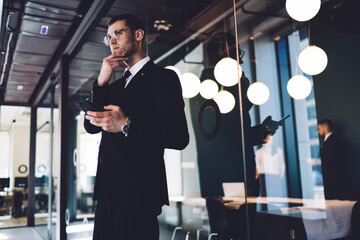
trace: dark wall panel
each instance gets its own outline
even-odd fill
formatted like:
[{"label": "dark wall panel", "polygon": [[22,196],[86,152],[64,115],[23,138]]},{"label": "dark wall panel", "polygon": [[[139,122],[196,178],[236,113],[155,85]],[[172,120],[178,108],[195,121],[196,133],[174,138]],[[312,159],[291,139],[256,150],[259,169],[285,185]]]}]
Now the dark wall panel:
[{"label": "dark wall panel", "polygon": [[[360,101],[360,77],[359,73],[360,61],[360,49],[359,45],[360,41],[360,32],[346,31],[346,28],[339,28],[336,20],[332,21],[326,16],[322,16],[322,19],[318,18],[312,25],[311,39],[312,43],[320,47],[327,53],[329,61],[327,67],[324,72],[314,77],[314,85],[317,113],[318,119],[329,118],[334,121],[335,132],[341,140],[344,150],[344,158],[338,160],[344,162],[347,171],[346,178],[349,192],[360,192],[360,177],[359,173],[360,167],[360,109],[359,105]],[[354,24],[349,21],[347,24]]]}]

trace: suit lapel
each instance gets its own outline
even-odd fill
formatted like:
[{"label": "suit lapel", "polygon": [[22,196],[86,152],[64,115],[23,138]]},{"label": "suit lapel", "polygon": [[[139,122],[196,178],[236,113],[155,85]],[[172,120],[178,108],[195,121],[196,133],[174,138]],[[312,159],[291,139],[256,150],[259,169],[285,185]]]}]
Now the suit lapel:
[{"label": "suit lapel", "polygon": [[141,85],[142,80],[145,79],[148,72],[155,64],[150,60],[141,68],[131,80],[127,86],[126,87],[124,91],[126,92],[124,93],[132,91],[132,89],[136,88],[136,86]]}]

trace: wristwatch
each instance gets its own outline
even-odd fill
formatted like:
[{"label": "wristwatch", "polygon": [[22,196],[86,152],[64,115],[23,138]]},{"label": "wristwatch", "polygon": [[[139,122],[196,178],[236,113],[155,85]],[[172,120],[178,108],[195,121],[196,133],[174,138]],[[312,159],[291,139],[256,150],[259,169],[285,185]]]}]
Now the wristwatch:
[{"label": "wristwatch", "polygon": [[131,122],[130,118],[122,127],[122,131],[126,138],[128,136],[128,132],[130,127]]}]

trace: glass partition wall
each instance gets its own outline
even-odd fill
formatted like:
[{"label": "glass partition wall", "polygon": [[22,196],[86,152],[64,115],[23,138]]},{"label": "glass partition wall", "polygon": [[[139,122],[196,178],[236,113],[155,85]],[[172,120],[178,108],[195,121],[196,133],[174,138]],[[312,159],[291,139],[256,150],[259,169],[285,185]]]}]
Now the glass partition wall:
[{"label": "glass partition wall", "polygon": [[[342,93],[342,87],[358,89],[353,79],[356,74],[344,64],[343,74],[352,73],[338,81],[334,81],[334,76],[338,76],[338,66],[333,64],[342,50],[335,51],[329,34],[315,35],[315,40],[325,45],[324,49],[331,52],[328,65],[324,72],[313,76],[304,73],[299,60],[300,52],[311,45],[309,24],[296,24],[291,20],[264,12],[270,1],[258,6],[257,11],[246,11],[243,5],[236,3],[235,16],[232,5],[219,0],[211,6],[217,6],[215,15],[208,8],[188,24],[198,28],[184,31],[183,41],[167,52],[160,54],[171,41],[160,37],[161,28],[151,27],[155,17],[146,15],[146,25],[149,32],[144,49],[156,64],[177,71],[181,84],[190,139],[188,146],[182,151],[166,149],[164,154],[170,206],[164,206],[159,217],[160,227],[160,239],[168,239],[173,233],[176,240],[188,234],[199,239],[206,239],[220,235],[227,235],[234,239],[336,239],[350,236],[351,214],[354,205],[359,196],[346,191],[348,186],[337,187],[345,181],[336,164],[330,164],[323,158],[327,139],[331,139],[331,134],[327,134],[318,120],[331,117],[336,120],[334,130],[344,130],[340,136],[352,136],[353,141],[344,146],[347,152],[339,150],[347,141],[337,142],[329,151],[337,150],[333,157],[350,170],[348,179],[353,180],[357,176],[355,160],[351,160],[356,139],[349,131],[358,131],[356,104],[352,101],[339,101],[344,105],[339,106],[330,101],[339,93],[342,98],[347,99],[347,93]],[[87,99],[99,73],[103,59],[110,54],[110,50],[101,42],[107,31],[107,20],[125,10],[115,6],[108,12],[103,14],[92,29],[86,33],[68,59],[69,69],[64,75],[69,75],[68,104],[65,108],[70,116],[63,123],[69,131],[69,139],[63,140],[69,153],[62,161],[68,160],[64,176],[59,176],[60,156],[67,152],[60,149],[59,96],[54,83],[37,109],[34,206],[35,223],[37,231],[45,238],[55,238],[55,225],[60,214],[59,199],[67,207],[65,221],[67,236],[72,239],[91,239],[96,205],[93,196],[101,134],[88,134],[83,127],[84,115],[75,105],[76,101]],[[30,107],[0,106],[0,153],[0,228],[27,225],[27,219],[30,123]],[[123,70],[117,69],[112,76],[111,82],[117,81],[123,74]],[[67,192],[64,197],[58,194],[60,187],[66,185]],[[350,187],[358,191],[357,181],[352,181]],[[147,200],[153,197],[144,195],[142,199],[145,207]],[[340,87],[333,82],[350,82]],[[337,110],[347,117],[337,116]],[[224,228],[215,228],[219,222]]]},{"label": "glass partition wall", "polygon": [[[280,23],[271,16],[259,18],[254,12],[245,17],[242,10],[238,7],[236,25],[228,9],[223,9],[223,18],[210,18],[216,22],[204,30],[207,36],[197,40],[189,38],[177,49],[165,56],[153,56],[150,49],[149,57],[163,67],[176,68],[182,85],[190,142],[183,151],[166,149],[164,156],[166,168],[170,205],[163,207],[159,220],[162,225],[193,235],[198,231],[200,239],[205,239],[214,232],[214,222],[225,222],[216,212],[224,210],[228,226],[217,234],[229,233],[233,238],[250,239],[317,239],[319,234],[333,238],[349,235],[349,222],[344,220],[348,218],[355,201],[325,200],[324,193],[319,137],[317,131],[317,116],[313,78],[302,72],[298,65],[298,54],[309,45],[306,25],[297,28],[285,21]],[[88,37],[70,63],[70,89],[72,117],[77,126],[72,135],[75,141],[72,161],[76,180],[72,183],[75,189],[71,192],[70,211],[71,221],[80,221],[82,228],[91,229],[96,205],[92,198],[96,173],[97,157],[101,134],[89,135],[83,128],[84,115],[74,107],[74,101],[87,99],[101,67],[102,59],[109,55],[111,51],[98,40],[106,34],[108,16],[103,19]],[[301,86],[295,87],[295,95],[289,87],[289,81],[295,74],[309,78],[308,93],[299,98],[296,94],[303,90]],[[123,71],[117,70],[112,77],[112,81],[119,79]],[[222,70],[220,61],[224,58],[234,59],[224,64]],[[241,68],[237,69],[237,51]],[[324,223],[321,233],[315,229]],[[153,43],[147,42],[149,50]],[[85,237],[92,236],[89,231]],[[236,80],[231,82],[232,75]],[[286,120],[278,121],[287,116]]]},{"label": "glass partition wall", "polygon": [[0,106],[0,146],[1,150],[0,171],[0,228],[27,226],[26,208],[27,209],[27,193],[28,186],[27,177],[29,173],[29,150],[30,128],[30,108],[26,107],[4,106]]},{"label": "glass partition wall", "polygon": [[[39,107],[37,110],[37,118],[36,147],[35,174],[35,225],[42,225],[41,227],[37,228],[40,233],[50,239],[55,239],[56,214],[56,191],[58,183],[56,168],[56,164],[59,160],[59,149],[58,145],[59,133],[58,116],[59,118],[58,109],[52,99],[56,98],[53,93],[50,91],[47,97],[42,105],[46,106],[49,104],[49,107]],[[50,104],[46,102],[50,100]]]}]

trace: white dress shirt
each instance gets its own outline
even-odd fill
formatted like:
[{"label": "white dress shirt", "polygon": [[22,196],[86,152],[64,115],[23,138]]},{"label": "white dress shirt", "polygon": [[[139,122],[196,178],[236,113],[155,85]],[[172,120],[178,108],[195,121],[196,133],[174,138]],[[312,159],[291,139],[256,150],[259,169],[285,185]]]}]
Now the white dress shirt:
[{"label": "white dress shirt", "polygon": [[129,69],[126,68],[124,72],[124,75],[126,71],[130,71],[131,75],[129,75],[129,76],[126,80],[125,89],[126,87],[134,76],[136,75],[147,62],[150,61],[150,57],[148,56],[139,61]]},{"label": "white dress shirt", "polygon": [[329,132],[329,133],[325,135],[324,139],[324,143],[332,134],[332,132]]}]

